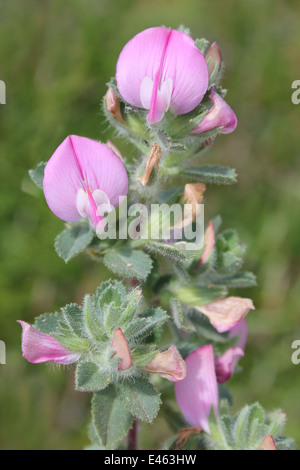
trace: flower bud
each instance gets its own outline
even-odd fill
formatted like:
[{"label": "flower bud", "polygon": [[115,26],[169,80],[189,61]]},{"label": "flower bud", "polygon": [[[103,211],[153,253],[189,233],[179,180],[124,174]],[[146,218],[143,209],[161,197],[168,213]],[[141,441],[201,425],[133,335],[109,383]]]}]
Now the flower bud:
[{"label": "flower bud", "polygon": [[121,329],[119,328],[114,330],[113,336],[113,340],[110,348],[114,351],[113,358],[115,357],[119,359],[118,370],[125,370],[129,369],[132,365],[132,360],[130,352],[127,341]]},{"label": "flower bud", "polygon": [[212,86],[210,97],[214,107],[212,107],[201,122],[190,134],[200,134],[220,128],[219,132],[226,134],[233,132],[237,126],[237,119],[235,114],[228,104],[220,97]]},{"label": "flower bud", "polygon": [[158,375],[171,381],[176,382],[184,379],[186,375],[186,367],[185,362],[182,358],[180,354],[173,344],[168,350],[162,353],[158,353],[144,368],[146,371],[158,374]]},{"label": "flower bud", "polygon": [[209,84],[211,85],[215,83],[221,70],[222,66],[222,56],[219,48],[216,42],[214,42],[211,46],[206,55],[205,59],[208,67],[209,77]]}]

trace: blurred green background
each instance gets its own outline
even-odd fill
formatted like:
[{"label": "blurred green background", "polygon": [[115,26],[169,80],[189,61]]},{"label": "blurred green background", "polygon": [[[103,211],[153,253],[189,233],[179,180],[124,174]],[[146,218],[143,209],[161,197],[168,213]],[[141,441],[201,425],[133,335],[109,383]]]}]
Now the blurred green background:
[{"label": "blurred green background", "polygon": [[[188,0],[69,0],[1,0],[0,29],[0,78],[7,84],[7,105],[0,105],[0,212],[1,222],[0,241],[1,261],[0,284],[0,338],[7,344],[7,365],[0,365],[0,449],[79,449],[88,444],[87,429],[90,397],[73,391],[73,370],[42,365],[34,367],[22,359],[20,346],[21,330],[15,320],[20,319],[31,322],[36,315],[55,309],[71,301],[81,302],[84,292],[93,292],[100,280],[109,276],[103,267],[82,256],[66,265],[55,254],[52,242],[64,225],[48,210],[42,194],[28,181],[27,172],[41,160],[47,160],[67,134],[77,134],[100,140],[113,139],[125,155],[134,152],[131,147],[111,134],[100,110],[100,104],[107,82],[114,74],[116,61],[124,44],[137,32],[151,26],[164,24],[176,28],[182,23],[191,28],[194,37],[203,37],[219,43],[226,63],[223,85],[230,90],[226,98],[237,114],[240,124],[233,135],[218,137],[214,146],[205,154],[205,162],[225,164],[237,168],[240,182],[232,187],[208,187],[206,199],[206,218],[222,213],[224,228],[236,227],[248,247],[246,267],[258,275],[258,287],[241,293],[253,298],[257,309],[249,315],[250,336],[242,371],[229,384],[235,396],[235,408],[259,400],[266,409],[283,408],[289,417],[287,430],[300,447],[300,367],[291,363],[291,342],[300,338],[300,279],[299,275],[300,245],[299,233],[300,171],[299,147],[300,108],[291,103],[291,83],[300,78],[299,60],[300,44],[300,1],[260,0]],[[159,447],[169,431],[159,418],[152,433],[148,425],[142,437],[146,448]]]}]

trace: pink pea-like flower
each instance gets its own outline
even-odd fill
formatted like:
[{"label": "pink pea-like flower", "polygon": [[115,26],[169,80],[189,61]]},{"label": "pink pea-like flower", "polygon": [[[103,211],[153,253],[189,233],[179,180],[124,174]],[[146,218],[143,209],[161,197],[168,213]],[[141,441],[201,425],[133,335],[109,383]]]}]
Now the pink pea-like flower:
[{"label": "pink pea-like flower", "polygon": [[65,365],[74,363],[80,358],[80,354],[70,351],[62,346],[55,338],[50,335],[40,332],[30,325],[22,321],[19,322],[23,329],[22,336],[22,349],[23,357],[29,362],[35,364],[46,362],[53,362]]},{"label": "pink pea-like flower", "polygon": [[208,113],[201,122],[190,134],[200,134],[206,132],[211,131],[215,129],[220,128],[219,132],[225,134],[231,133],[236,129],[237,125],[237,120],[236,116],[234,112],[226,102],[217,93],[213,87],[211,89],[210,99],[213,104],[213,106]]},{"label": "pink pea-like flower", "polygon": [[99,211],[99,207],[118,207],[121,198],[127,195],[128,189],[128,178],[126,170],[122,161],[108,146],[84,137],[74,136],[68,136],[55,152],[46,166],[43,184],[44,193],[48,206],[55,215],[66,222],[75,222],[87,217],[95,228],[104,219]]},{"label": "pink pea-like flower", "polygon": [[204,57],[195,44],[194,40],[186,33],[164,27],[153,27],[138,34],[127,43],[120,54],[117,65],[116,76],[118,89],[124,100],[133,106],[150,110],[147,118],[150,125],[160,122],[168,110],[176,114],[184,114],[193,110],[201,101],[207,90],[209,77],[207,65]]},{"label": "pink pea-like flower", "polygon": [[215,361],[213,348],[210,344],[196,350],[189,355],[186,359],[187,376],[184,379],[175,383],[175,393],[177,402],[186,420],[191,426],[200,427],[207,433],[209,433],[209,414],[213,408],[216,418],[218,415],[218,391],[216,374],[215,369]]}]

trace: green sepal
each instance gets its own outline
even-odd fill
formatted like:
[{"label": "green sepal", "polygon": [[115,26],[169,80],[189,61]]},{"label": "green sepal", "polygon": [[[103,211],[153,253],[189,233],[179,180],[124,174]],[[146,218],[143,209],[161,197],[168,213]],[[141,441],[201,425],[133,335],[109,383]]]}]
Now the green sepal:
[{"label": "green sepal", "polygon": [[43,189],[43,185],[44,175],[45,168],[47,164],[47,162],[40,162],[36,168],[35,169],[29,170],[29,175],[31,179],[36,185],[39,189]]}]

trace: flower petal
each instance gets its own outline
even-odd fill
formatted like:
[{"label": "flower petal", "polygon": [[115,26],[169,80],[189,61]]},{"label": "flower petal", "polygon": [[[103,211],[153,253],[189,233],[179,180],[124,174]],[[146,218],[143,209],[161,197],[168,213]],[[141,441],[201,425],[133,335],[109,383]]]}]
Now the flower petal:
[{"label": "flower petal", "polygon": [[143,31],[130,40],[123,49],[118,59],[116,75],[119,92],[125,101],[134,106],[150,109],[149,122],[154,123],[161,119],[170,106],[172,111],[177,114],[184,114],[194,109],[201,101],[208,87],[208,71],[204,56],[196,46],[194,41],[190,36],[183,32],[163,27],[154,27]]},{"label": "flower petal", "polygon": [[62,346],[56,339],[49,335],[40,332],[25,322],[19,321],[18,323],[22,326],[23,330],[22,337],[22,350],[24,358],[31,363],[36,364],[46,362],[54,362],[60,364],[71,364],[79,360],[80,354],[68,350]]},{"label": "flower petal", "polygon": [[204,118],[201,122],[190,134],[199,134],[219,128],[221,133],[226,134],[233,132],[237,126],[237,119],[235,114],[228,104],[219,96],[212,87],[210,98],[213,103],[213,107]]},{"label": "flower petal", "polygon": [[204,306],[198,307],[196,309],[208,317],[211,323],[216,329],[220,333],[228,331],[235,327],[248,313],[250,310],[254,310],[255,308],[251,299],[236,297],[230,297],[226,298],[222,298]]},{"label": "flower petal", "polygon": [[215,370],[214,355],[213,349],[211,345],[207,345],[198,349],[189,355],[186,359],[187,374],[185,379],[175,383],[175,391],[177,402],[187,422],[192,426],[200,426],[205,432],[209,433],[209,416],[212,407],[217,417],[218,413],[218,390]]},{"label": "flower petal", "polygon": [[186,366],[185,362],[182,358],[176,347],[173,345],[166,351],[156,354],[156,356],[143,368],[149,372],[155,373],[162,377],[174,382],[182,380],[186,377]]},{"label": "flower petal", "polygon": [[221,384],[229,380],[233,375],[235,366],[237,362],[240,358],[244,356],[244,350],[239,347],[235,346],[228,349],[223,355],[216,357],[215,364],[216,370],[217,382]]},{"label": "flower petal", "polygon": [[231,330],[229,334],[229,339],[231,339],[237,336],[239,336],[239,340],[237,344],[237,346],[241,348],[243,350],[245,350],[245,348],[248,336],[248,328],[246,319],[244,318],[232,329]]},{"label": "flower petal", "polygon": [[[74,222],[78,220],[82,217],[78,209],[78,193],[80,189],[86,191],[90,200],[90,193],[100,189],[106,193],[110,200],[111,204],[115,207],[119,204],[119,196],[125,196],[128,191],[128,178],[124,165],[117,155],[109,148],[105,145],[87,138],[76,136],[69,136],[58,148],[49,161],[45,169],[45,173],[43,187],[46,200],[51,211],[58,217],[67,222]],[[83,202],[80,195],[80,209]]]},{"label": "flower petal", "polygon": [[112,357],[116,357],[119,358],[119,362],[118,369],[121,370],[125,370],[129,369],[132,365],[132,360],[130,352],[127,341],[121,329],[119,328],[114,331],[112,344],[111,345],[111,349],[115,351],[115,352]]}]

